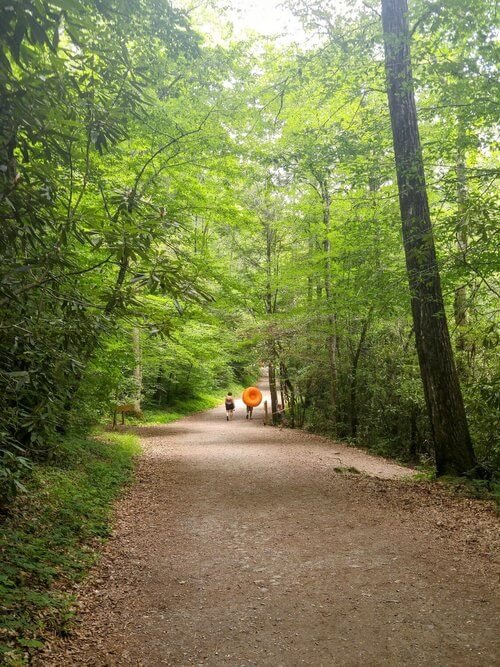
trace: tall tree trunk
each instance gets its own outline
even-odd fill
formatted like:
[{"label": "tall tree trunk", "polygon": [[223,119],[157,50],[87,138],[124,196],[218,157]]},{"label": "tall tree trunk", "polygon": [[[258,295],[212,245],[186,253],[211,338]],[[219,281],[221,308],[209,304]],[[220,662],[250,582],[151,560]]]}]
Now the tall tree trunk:
[{"label": "tall tree trunk", "polygon": [[288,408],[289,422],[291,428],[295,428],[296,410],[296,405],[295,390],[289,378],[287,366],[282,360],[280,363],[280,385],[285,399],[282,403],[285,407],[285,400]]},{"label": "tall tree trunk", "polygon": [[[266,243],[266,290],[264,299],[266,314],[270,315],[274,313],[276,309],[276,302],[273,293],[272,281],[273,263],[273,252],[275,241],[275,236],[274,231],[269,223],[265,222],[263,225]],[[268,362],[269,382],[271,401],[271,412],[272,424],[276,423],[277,406],[278,402],[277,395],[276,370],[276,362],[277,358],[276,349],[276,345],[273,332],[269,330],[267,347],[268,351]]]},{"label": "tall tree trunk", "polygon": [[140,339],[140,331],[139,327],[134,326],[132,330],[134,361],[134,376],[136,387],[134,401],[134,407],[137,413],[141,412],[142,377],[142,353]]},{"label": "tall tree trunk", "polygon": [[311,230],[309,225],[308,236],[308,259],[309,273],[307,277],[307,303],[311,306],[313,299],[313,285],[314,281],[313,276],[311,273],[311,269],[314,255],[314,241]]},{"label": "tall tree trunk", "polygon": [[273,360],[269,362],[268,366],[269,380],[269,385],[271,401],[271,413],[272,423],[275,424],[276,422],[277,407],[278,403],[277,396],[276,370],[275,369],[274,357],[270,356],[274,354],[274,350],[270,348],[269,355]]},{"label": "tall tree trunk", "polygon": [[350,425],[351,437],[353,438],[357,437],[358,421],[357,394],[358,385],[357,376],[358,368],[366,337],[370,320],[371,312],[363,322],[359,340],[357,347],[352,357],[351,366],[350,391]]},{"label": "tall tree trunk", "polygon": [[452,351],[442,295],[426,189],[413,86],[409,45],[410,41],[407,18],[408,10],[406,0],[382,0],[382,20],[384,35],[386,76],[393,137],[405,252],[418,357],[428,411],[433,435],[438,475],[462,473],[473,468],[476,463],[471,441],[458,377]]},{"label": "tall tree trunk", "polygon": [[[468,244],[466,203],[467,195],[467,190],[465,164],[465,129],[463,121],[459,118],[458,125],[456,178],[457,176],[457,203],[458,221],[456,233],[457,247],[460,257],[459,261],[462,266],[465,262],[465,258]],[[465,285],[461,285],[455,289],[454,300],[454,306],[455,324],[457,328],[457,348],[461,350],[465,350],[466,344],[464,330],[468,323],[467,298],[467,289]]]},{"label": "tall tree trunk", "polygon": [[156,382],[156,387],[155,394],[156,402],[159,407],[162,405],[162,399],[163,389],[162,385],[163,379],[163,366],[159,366]]},{"label": "tall tree trunk", "polygon": [[411,410],[410,419],[410,440],[408,454],[410,462],[416,463],[418,460],[418,441],[419,437],[417,421],[417,409],[414,405]]},{"label": "tall tree trunk", "polygon": [[331,248],[330,236],[331,226],[330,207],[331,209],[331,199],[326,180],[321,180],[320,185],[323,208],[324,238],[323,248],[325,253],[324,272],[324,282],[327,307],[327,321],[328,325],[327,344],[330,374],[330,398],[332,409],[332,418],[334,425],[337,421],[338,395],[337,389],[338,381],[337,344],[337,329],[336,314],[334,310],[332,283]]}]

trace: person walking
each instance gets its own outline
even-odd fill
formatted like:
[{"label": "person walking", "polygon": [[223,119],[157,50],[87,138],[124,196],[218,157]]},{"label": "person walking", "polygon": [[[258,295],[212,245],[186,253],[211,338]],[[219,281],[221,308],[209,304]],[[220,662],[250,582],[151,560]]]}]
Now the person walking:
[{"label": "person walking", "polygon": [[226,419],[228,421],[232,420],[235,407],[234,401],[233,397],[232,392],[228,392],[225,398]]},{"label": "person walking", "polygon": [[252,419],[253,411],[253,406],[246,405],[246,419]]}]

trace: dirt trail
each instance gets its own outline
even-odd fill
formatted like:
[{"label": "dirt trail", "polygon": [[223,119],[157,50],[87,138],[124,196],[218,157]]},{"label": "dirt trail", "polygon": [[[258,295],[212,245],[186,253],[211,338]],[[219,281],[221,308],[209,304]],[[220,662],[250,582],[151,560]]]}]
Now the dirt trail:
[{"label": "dirt trail", "polygon": [[[239,404],[234,421],[227,424],[222,407],[166,426],[141,428],[145,453],[140,462],[136,483],[118,507],[115,532],[105,549],[104,558],[80,594],[82,621],[71,641],[56,641],[34,663],[38,665],[144,665],[195,665],[268,666],[489,665],[499,664],[493,554],[495,519],[489,509],[472,501],[451,499],[443,492],[430,493],[426,485],[414,485],[400,480],[409,470],[312,435],[264,426],[258,410],[250,423]],[[348,466],[385,479],[333,471]]]}]

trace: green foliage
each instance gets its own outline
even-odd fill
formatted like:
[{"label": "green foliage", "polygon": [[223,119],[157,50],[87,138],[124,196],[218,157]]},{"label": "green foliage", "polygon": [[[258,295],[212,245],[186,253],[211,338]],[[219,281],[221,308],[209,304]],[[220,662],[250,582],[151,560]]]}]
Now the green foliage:
[{"label": "green foliage", "polygon": [[29,470],[31,470],[31,464],[29,460],[22,456],[18,452],[5,449],[0,449],[0,508],[5,506],[20,492],[26,491],[23,480]]},{"label": "green foliage", "polygon": [[70,630],[74,615],[73,596],[65,591],[70,589],[70,583],[80,581],[96,558],[95,543],[109,534],[112,503],[125,483],[130,480],[134,456],[139,453],[138,438],[130,434],[106,433],[94,439],[68,438],[58,444],[54,463],[36,466],[26,481],[27,490],[10,509],[10,514],[0,526],[0,663],[5,664],[23,664],[31,649],[36,649],[46,630],[63,636]]},{"label": "green foliage", "polygon": [[[195,130],[182,130],[170,116],[167,101],[159,98],[159,88],[171,74],[158,74],[161,67],[180,71],[199,54],[198,38],[190,29],[185,16],[164,0],[152,4],[138,0],[90,3],[76,2],[15,4],[2,7],[0,41],[0,210],[2,214],[0,288],[0,391],[6,398],[0,421],[5,450],[42,460],[51,455],[51,441],[56,431],[66,432],[70,407],[88,363],[104,332],[113,331],[118,314],[122,315],[140,295],[153,290],[190,301],[207,297],[194,266],[182,252],[182,228],[177,221],[164,215],[165,199],[158,196],[155,160],[170,148],[169,159],[182,138]],[[162,106],[165,120],[161,126],[154,126]],[[145,73],[145,64],[158,71]],[[151,149],[151,136],[157,140]]]},{"label": "green foliage", "polygon": [[[239,267],[257,322],[259,357],[278,367],[292,424],[346,438],[379,453],[415,463],[429,461],[435,454],[416,355],[402,245],[383,65],[381,30],[369,9],[362,8],[348,16],[333,6],[311,0],[289,4],[322,45],[305,53],[300,47],[267,48],[259,63],[261,77],[246,84],[255,107],[251,137],[247,136],[248,116],[242,115],[239,138],[252,169],[250,185],[236,185],[247,207],[246,219],[229,239],[233,261]],[[496,69],[494,13],[490,3],[480,2],[473,14],[466,4],[453,0],[434,6],[415,1],[411,7],[415,76],[425,162],[447,314],[455,345],[462,385],[478,459],[493,467],[498,467],[498,363],[496,354],[498,330],[498,277],[491,226],[498,216],[498,204],[492,197],[499,171],[495,148],[495,103],[488,92]],[[465,295],[465,317],[456,310],[460,289]]]}]

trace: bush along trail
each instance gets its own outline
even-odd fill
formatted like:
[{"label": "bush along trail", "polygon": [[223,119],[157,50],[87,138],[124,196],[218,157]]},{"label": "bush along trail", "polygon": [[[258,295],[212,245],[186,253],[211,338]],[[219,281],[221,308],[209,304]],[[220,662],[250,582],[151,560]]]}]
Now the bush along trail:
[{"label": "bush along trail", "polygon": [[26,481],[26,491],[18,499],[0,525],[0,664],[11,665],[23,664],[33,650],[43,645],[43,637],[48,631],[64,636],[71,631],[75,617],[75,602],[74,589],[98,558],[102,543],[109,535],[113,504],[124,486],[131,481],[134,457],[140,452],[138,437],[132,434],[105,433],[95,438],[72,437],[64,442],[52,462],[36,468]]}]

